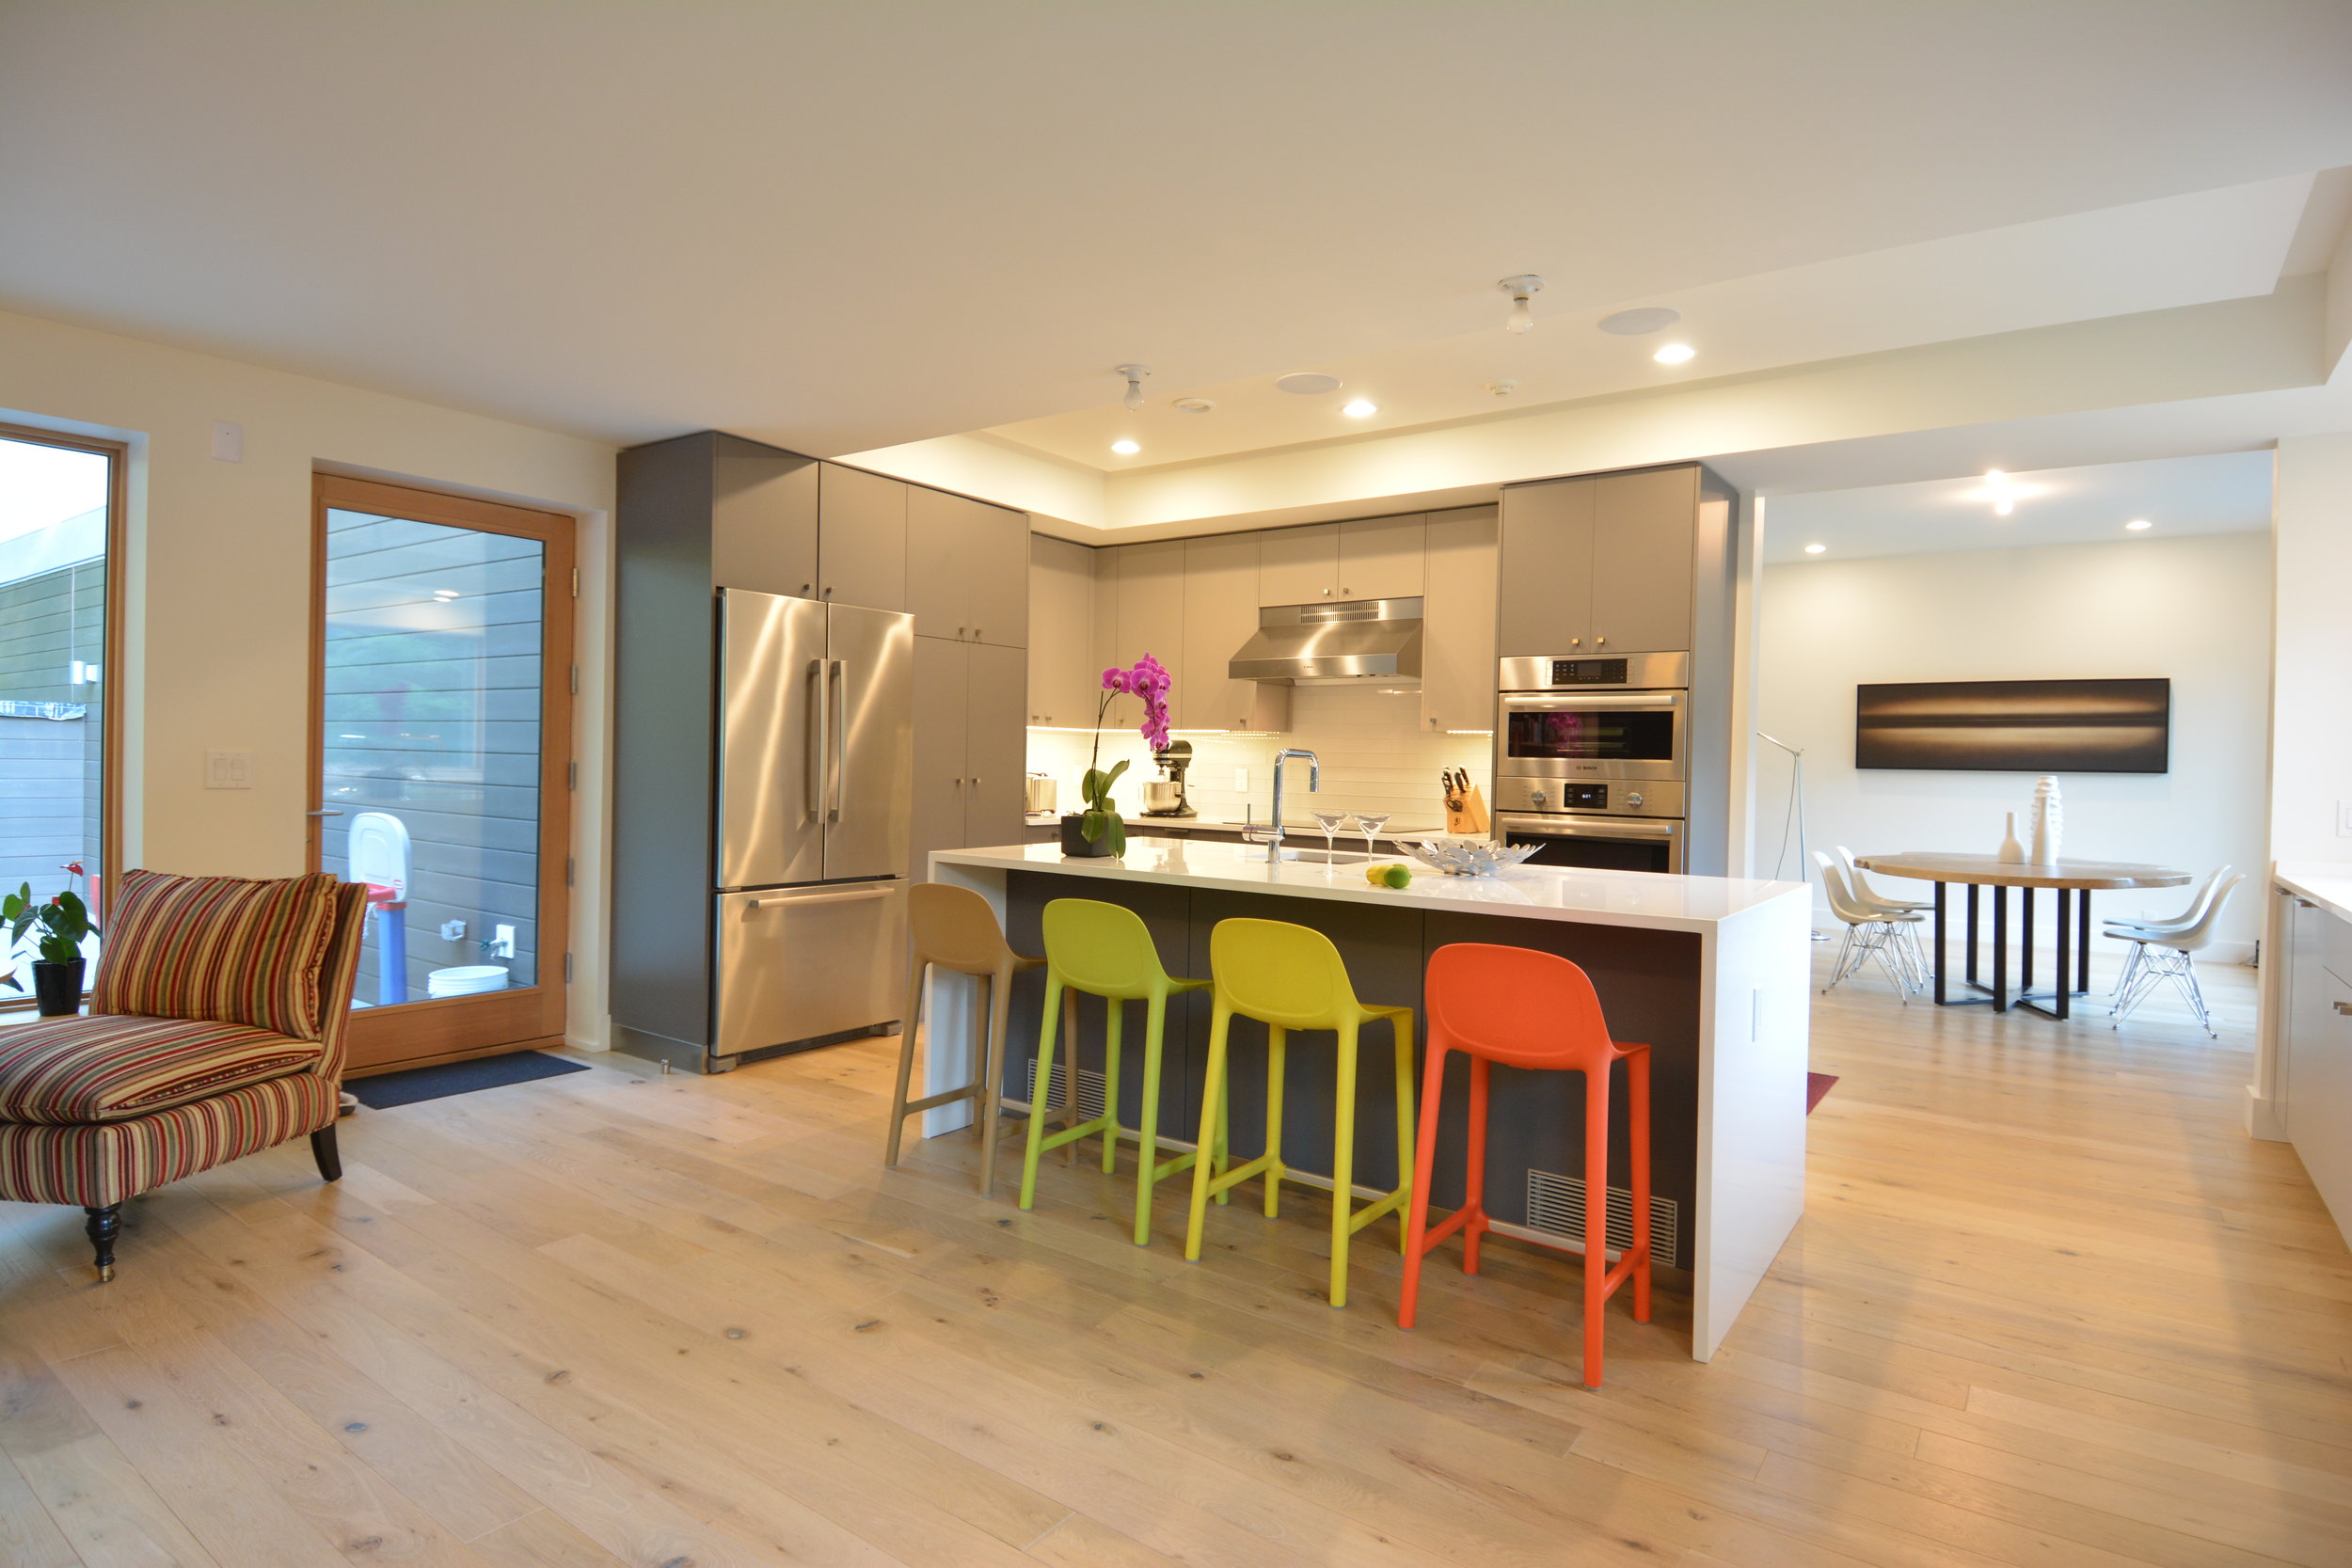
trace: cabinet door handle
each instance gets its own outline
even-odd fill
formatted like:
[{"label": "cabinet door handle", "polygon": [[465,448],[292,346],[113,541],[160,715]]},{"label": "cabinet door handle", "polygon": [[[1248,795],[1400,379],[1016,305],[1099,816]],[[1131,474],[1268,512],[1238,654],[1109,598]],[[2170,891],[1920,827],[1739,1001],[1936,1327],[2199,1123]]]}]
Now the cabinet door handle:
[{"label": "cabinet door handle", "polygon": [[1581,646],[1581,640],[1578,638],[1570,638],[1570,646]]},{"label": "cabinet door handle", "polygon": [[2336,1001],[2331,1004],[2335,1011],[2340,1015],[2352,1016],[2352,1003],[2341,1001]]},{"label": "cabinet door handle", "polygon": [[2311,909],[2318,907],[2312,901],[2296,895],[2295,901],[2297,906],[2306,909]]},{"label": "cabinet door handle", "polygon": [[1597,637],[1595,640],[1597,647],[1605,645],[1606,641],[1606,637]]}]

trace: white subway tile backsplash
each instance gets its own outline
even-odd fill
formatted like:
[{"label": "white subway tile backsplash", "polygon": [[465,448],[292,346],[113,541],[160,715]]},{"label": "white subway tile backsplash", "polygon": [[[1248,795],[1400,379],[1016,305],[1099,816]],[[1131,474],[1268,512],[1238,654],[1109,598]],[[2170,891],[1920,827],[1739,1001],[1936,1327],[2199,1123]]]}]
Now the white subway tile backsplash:
[{"label": "white subway tile backsplash", "polygon": [[[1491,741],[1488,736],[1432,734],[1421,730],[1418,693],[1387,694],[1375,687],[1299,687],[1293,691],[1292,729],[1275,737],[1179,733],[1196,751],[1188,780],[1188,798],[1202,820],[1240,819],[1250,807],[1262,821],[1268,811],[1273,756],[1287,746],[1311,751],[1320,758],[1321,793],[1307,795],[1303,768],[1295,764],[1286,786],[1286,806],[1294,820],[1303,821],[1311,807],[1390,814],[1396,828],[1437,830],[1444,820],[1438,774],[1448,767],[1463,768],[1491,800]],[[1085,732],[1033,730],[1028,734],[1028,768],[1058,779],[1062,809],[1075,809],[1079,780],[1089,765],[1092,737]],[[1115,703],[1112,717],[1127,725],[1104,731],[1101,755],[1105,768],[1123,757],[1132,763],[1114,796],[1124,810],[1139,809],[1142,791],[1130,782],[1157,776],[1149,749],[1131,723],[1141,717],[1132,702]],[[1232,788],[1240,768],[1247,768],[1251,785],[1247,793]]]}]

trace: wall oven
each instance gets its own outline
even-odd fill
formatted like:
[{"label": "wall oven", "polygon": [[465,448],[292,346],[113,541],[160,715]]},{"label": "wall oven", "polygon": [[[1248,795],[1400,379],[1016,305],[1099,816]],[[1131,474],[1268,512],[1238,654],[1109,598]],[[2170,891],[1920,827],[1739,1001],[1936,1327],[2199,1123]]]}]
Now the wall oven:
[{"label": "wall oven", "polygon": [[1535,863],[1678,874],[1684,870],[1688,778],[1689,655],[1677,653],[1610,657],[1517,657],[1501,660],[1494,762],[1495,836],[1507,844],[1536,844]]}]

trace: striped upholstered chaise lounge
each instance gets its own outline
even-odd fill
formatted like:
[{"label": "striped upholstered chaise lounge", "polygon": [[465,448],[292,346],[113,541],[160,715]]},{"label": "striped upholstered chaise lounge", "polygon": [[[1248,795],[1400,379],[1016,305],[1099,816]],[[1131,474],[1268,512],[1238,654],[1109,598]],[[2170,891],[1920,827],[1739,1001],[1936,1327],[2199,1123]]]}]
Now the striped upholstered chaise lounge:
[{"label": "striped upholstered chaise lounge", "polygon": [[133,869],[117,889],[87,1015],[0,1028],[0,1199],[83,1206],[101,1279],[110,1279],[122,1203],[139,1193],[308,1133],[323,1179],[341,1176],[335,1139],[346,1020],[363,927],[366,888],[321,874],[274,880],[181,877]]}]

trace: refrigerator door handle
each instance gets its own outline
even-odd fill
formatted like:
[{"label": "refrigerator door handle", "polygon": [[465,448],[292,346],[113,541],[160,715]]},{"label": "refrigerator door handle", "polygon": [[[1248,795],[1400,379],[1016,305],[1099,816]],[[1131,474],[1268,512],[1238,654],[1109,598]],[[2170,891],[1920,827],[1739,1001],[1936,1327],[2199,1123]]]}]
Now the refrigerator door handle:
[{"label": "refrigerator door handle", "polygon": [[849,752],[848,722],[848,697],[845,660],[834,659],[829,666],[833,690],[834,720],[833,744],[831,790],[827,816],[829,822],[839,822],[847,785],[847,764]]},{"label": "refrigerator door handle", "polygon": [[895,889],[891,885],[864,890],[840,893],[751,898],[746,903],[746,911],[758,911],[763,908],[787,905],[804,906],[818,904],[872,900],[889,896]]},{"label": "refrigerator door handle", "polygon": [[821,817],[826,730],[823,716],[822,677],[825,661],[811,658],[806,669],[807,697],[806,740],[803,772],[803,819],[813,821]]}]

